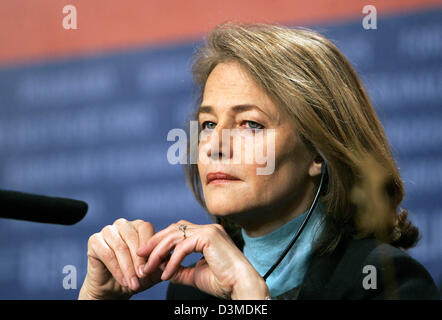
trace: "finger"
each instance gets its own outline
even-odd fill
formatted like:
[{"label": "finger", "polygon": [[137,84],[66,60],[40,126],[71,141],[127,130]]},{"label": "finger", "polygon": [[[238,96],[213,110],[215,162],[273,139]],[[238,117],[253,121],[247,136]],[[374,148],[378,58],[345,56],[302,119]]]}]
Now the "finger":
[{"label": "finger", "polygon": [[179,266],[175,273],[173,275],[170,279],[171,282],[174,283],[191,286],[196,287],[195,275],[195,270],[199,270],[200,273],[201,271],[203,266],[208,264],[204,258],[203,258],[198,261],[194,267],[189,267]]},{"label": "finger", "polygon": [[170,280],[172,283],[186,285],[195,287],[194,278],[195,267],[189,267],[179,266],[179,267],[173,276]]},{"label": "finger", "polygon": [[162,280],[165,281],[169,280],[172,276],[179,268],[182,262],[186,256],[194,252],[195,252],[195,244],[196,238],[187,238],[180,242],[175,246],[173,254],[171,256],[161,277]]},{"label": "finger", "polygon": [[153,237],[154,233],[154,228],[152,224],[148,222],[141,220],[136,220],[131,222],[132,224],[137,230],[139,237],[139,241],[140,247],[145,244]]},{"label": "finger", "polygon": [[121,286],[126,287],[128,286],[128,284],[121,269],[116,256],[115,256],[114,252],[108,245],[105,241],[103,237],[102,233],[97,233],[92,235],[90,239],[90,248],[91,252],[87,255],[94,259],[97,259],[103,263],[107,269]]},{"label": "finger", "polygon": [[141,257],[145,257],[144,250],[146,246],[150,239],[154,237],[155,232],[153,227],[151,223],[140,220],[136,220],[132,222],[132,223],[137,230],[138,231],[139,239],[139,247],[137,251],[137,255]]},{"label": "finger", "polygon": [[136,268],[138,273],[142,278],[145,275],[143,270],[144,266],[147,261],[147,257],[138,255],[138,251],[142,246],[148,242],[150,238],[154,235],[154,229],[151,223],[140,220],[136,220],[132,222],[132,224],[137,231],[138,235],[138,246],[136,254],[137,258],[138,257],[136,261],[137,261]]},{"label": "finger", "polygon": [[134,267],[129,248],[126,244],[122,239],[116,227],[112,225],[110,226],[106,226],[102,231],[104,239],[109,246],[114,252],[126,280],[132,290],[136,291],[139,287],[139,283]]},{"label": "finger", "polygon": [[169,229],[168,233],[162,239],[153,241],[154,244],[156,244],[154,248],[151,252],[149,256],[148,262],[144,268],[144,273],[148,273],[158,268],[159,265],[167,258],[171,251],[175,246],[178,242],[182,241],[183,237],[178,230],[174,230],[171,228]]},{"label": "finger", "polygon": [[165,236],[171,232],[173,228],[172,225],[155,234],[149,239],[148,239],[146,243],[142,244],[138,250],[137,251],[137,255],[144,257],[148,257],[151,253],[151,252],[155,247]]},{"label": "finger", "polygon": [[179,222],[171,224],[170,226],[160,231],[151,237],[148,241],[146,245],[142,247],[138,250],[137,254],[141,256],[149,256],[154,248],[157,246],[160,241],[172,232],[180,231],[179,230],[179,226],[182,225],[191,226],[195,225],[185,220],[180,220]]},{"label": "finger", "polygon": [[145,262],[143,258],[139,257],[136,253],[139,246],[139,238],[137,230],[135,229],[133,225],[129,223],[126,219],[121,218],[115,221],[114,224],[118,230],[118,232],[123,240],[126,244],[129,250],[135,270],[140,278],[144,275],[139,272],[138,266],[144,266]]}]

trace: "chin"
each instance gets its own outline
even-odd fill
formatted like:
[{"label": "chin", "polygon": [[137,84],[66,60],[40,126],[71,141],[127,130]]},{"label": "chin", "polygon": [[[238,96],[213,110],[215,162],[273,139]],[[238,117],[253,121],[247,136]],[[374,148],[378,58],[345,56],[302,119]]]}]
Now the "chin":
[{"label": "chin", "polygon": [[249,190],[245,190],[243,186],[234,188],[226,188],[222,186],[220,188],[216,187],[212,189],[206,189],[204,195],[205,200],[208,211],[213,215],[220,216],[226,216],[239,214],[246,211],[250,210],[250,204],[255,203],[256,199],[253,194],[250,194]]},{"label": "chin", "polygon": [[225,216],[237,213],[242,211],[241,204],[231,200],[232,198],[221,199],[220,197],[216,197],[216,199],[207,199],[210,201],[206,201],[207,209],[208,207],[209,212],[213,215]]},{"label": "chin", "polygon": [[217,216],[230,216],[239,215],[246,212],[248,212],[253,208],[250,208],[246,201],[239,200],[236,202],[232,201],[233,198],[220,200],[222,199],[217,198],[216,200],[206,202],[207,207],[210,213],[211,214]]},{"label": "chin", "polygon": [[207,205],[207,207],[209,211],[212,215],[221,216],[226,216],[234,214],[241,212],[238,207],[231,204],[222,205],[224,204],[218,202],[217,204],[213,205]]}]

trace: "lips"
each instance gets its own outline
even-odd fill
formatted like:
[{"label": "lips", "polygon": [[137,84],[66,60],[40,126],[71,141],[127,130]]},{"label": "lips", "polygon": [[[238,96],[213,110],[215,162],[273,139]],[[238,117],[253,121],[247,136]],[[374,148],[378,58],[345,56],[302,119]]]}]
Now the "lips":
[{"label": "lips", "polygon": [[226,173],[220,172],[211,172],[207,174],[206,178],[207,184],[219,184],[230,183],[236,181],[240,181],[240,179],[234,176],[230,175]]}]

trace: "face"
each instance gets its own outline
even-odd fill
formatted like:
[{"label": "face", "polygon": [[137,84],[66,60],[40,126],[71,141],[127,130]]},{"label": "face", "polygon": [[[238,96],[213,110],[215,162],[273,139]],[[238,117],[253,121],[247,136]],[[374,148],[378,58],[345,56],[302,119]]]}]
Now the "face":
[{"label": "face", "polygon": [[[299,201],[305,194],[305,187],[311,176],[309,172],[314,156],[298,136],[293,123],[289,121],[288,116],[279,109],[256,83],[242,66],[236,62],[225,62],[217,65],[209,75],[203,95],[203,100],[199,111],[198,120],[202,130],[199,151],[198,167],[204,198],[209,212],[214,215],[237,215],[247,212],[256,212],[282,204]],[[274,168],[272,174],[257,174],[257,169],[267,165],[257,161],[245,161],[246,157],[259,148],[267,158],[274,157]],[[226,129],[234,130],[241,139],[235,141],[235,134],[225,139],[221,132]],[[274,132],[274,156],[269,147],[269,142],[266,138],[270,132]],[[226,176],[217,173],[226,173],[237,180],[226,180]],[[240,153],[242,161],[231,161]],[[265,138],[247,140],[260,134]]]}]

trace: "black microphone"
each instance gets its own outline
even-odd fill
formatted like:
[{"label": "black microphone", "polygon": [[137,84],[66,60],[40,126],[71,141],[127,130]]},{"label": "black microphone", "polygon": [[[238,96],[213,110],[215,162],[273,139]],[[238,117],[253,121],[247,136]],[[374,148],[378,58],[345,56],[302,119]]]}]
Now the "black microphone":
[{"label": "black microphone", "polygon": [[68,225],[72,225],[83,219],[87,212],[88,206],[87,202],[72,199],[46,196],[13,191],[0,190],[0,218],[5,218],[35,222]]}]

